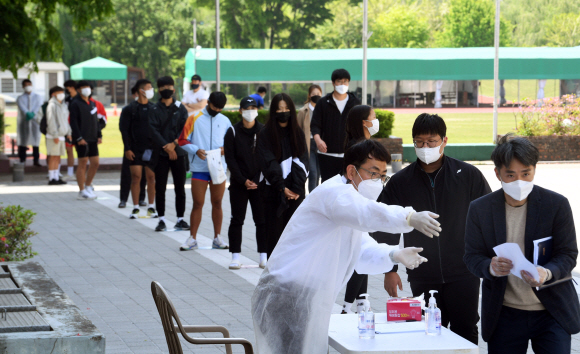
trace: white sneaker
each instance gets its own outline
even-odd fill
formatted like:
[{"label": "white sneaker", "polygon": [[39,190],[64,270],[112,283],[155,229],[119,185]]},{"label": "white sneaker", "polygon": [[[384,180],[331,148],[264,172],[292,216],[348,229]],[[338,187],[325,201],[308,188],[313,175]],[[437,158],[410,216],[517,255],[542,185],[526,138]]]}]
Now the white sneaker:
[{"label": "white sneaker", "polygon": [[129,217],[131,219],[137,219],[139,218],[139,214],[140,210],[138,208],[134,208],[132,212]]},{"label": "white sneaker", "polygon": [[233,262],[229,265],[229,269],[231,269],[236,270],[241,268],[241,263],[238,261],[231,261]]},{"label": "white sneaker", "polygon": [[68,182],[72,181],[76,181],[76,176],[74,175],[66,175],[68,176],[63,176],[62,178],[63,180]]},{"label": "white sneaker", "polygon": [[87,190],[83,190],[79,192],[77,198],[79,200],[89,200],[91,199],[90,196],[86,191]]},{"label": "white sneaker", "polygon": [[193,250],[198,249],[198,245],[197,240],[193,239],[194,238],[190,235],[188,239],[180,246],[180,250],[183,251]]},{"label": "white sneaker", "polygon": [[98,199],[97,198],[96,194],[94,194],[94,190],[89,186],[86,186],[84,190],[87,194],[88,195],[90,200]]},{"label": "white sneaker", "polygon": [[213,240],[212,247],[214,249],[228,249],[229,247],[228,245],[221,240],[219,235]]},{"label": "white sneaker", "polygon": [[263,261],[259,263],[259,267],[263,269],[266,267],[267,263],[267,261],[263,260],[265,261]]}]

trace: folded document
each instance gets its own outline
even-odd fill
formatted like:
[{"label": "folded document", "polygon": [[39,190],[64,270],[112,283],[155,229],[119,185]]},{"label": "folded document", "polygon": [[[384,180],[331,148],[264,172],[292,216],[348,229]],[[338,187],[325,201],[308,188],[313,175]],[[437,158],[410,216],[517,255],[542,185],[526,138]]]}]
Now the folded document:
[{"label": "folded document", "polygon": [[513,267],[510,273],[522,279],[521,271],[524,270],[531,274],[532,277],[537,281],[539,281],[540,277],[535,265],[525,258],[518,244],[514,243],[504,243],[493,248],[498,257],[509,259],[513,263]]}]

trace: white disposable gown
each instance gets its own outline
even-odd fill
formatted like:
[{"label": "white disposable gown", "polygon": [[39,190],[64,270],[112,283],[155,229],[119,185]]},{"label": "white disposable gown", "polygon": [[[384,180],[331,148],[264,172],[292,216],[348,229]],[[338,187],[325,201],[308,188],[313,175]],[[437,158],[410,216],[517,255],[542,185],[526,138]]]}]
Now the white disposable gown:
[{"label": "white disposable gown", "polygon": [[342,176],[336,176],[318,187],[307,197],[291,218],[269,260],[252,297],[252,313],[258,353],[325,354],[328,348],[328,329],[333,306],[340,289],[346,285],[354,270],[362,274],[378,274],[390,271],[393,265],[388,252],[399,247],[376,243],[367,232],[382,231],[392,233],[404,233],[412,231],[405,219],[413,209],[387,205],[370,200],[362,196]]}]

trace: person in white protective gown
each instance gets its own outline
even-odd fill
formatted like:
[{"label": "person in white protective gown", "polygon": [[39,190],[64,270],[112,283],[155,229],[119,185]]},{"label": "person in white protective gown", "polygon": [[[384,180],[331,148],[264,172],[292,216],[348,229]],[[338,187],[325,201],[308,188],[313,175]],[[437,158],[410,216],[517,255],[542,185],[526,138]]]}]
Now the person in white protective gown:
[{"label": "person in white protective gown", "polygon": [[387,152],[381,144],[371,140],[365,140],[354,145],[346,152],[344,162],[344,176],[337,175],[319,186],[309,195],[291,218],[269,260],[252,297],[252,313],[258,353],[324,354],[328,349],[328,328],[333,305],[340,289],[344,287],[355,269],[360,274],[378,274],[390,271],[395,263],[400,263],[412,269],[427,260],[419,255],[421,248],[400,248],[383,244],[378,244],[367,232],[383,231],[394,233],[405,233],[416,229],[431,237],[441,231],[436,214],[425,212],[416,213],[413,209],[387,205],[375,202],[386,180],[387,162]]}]

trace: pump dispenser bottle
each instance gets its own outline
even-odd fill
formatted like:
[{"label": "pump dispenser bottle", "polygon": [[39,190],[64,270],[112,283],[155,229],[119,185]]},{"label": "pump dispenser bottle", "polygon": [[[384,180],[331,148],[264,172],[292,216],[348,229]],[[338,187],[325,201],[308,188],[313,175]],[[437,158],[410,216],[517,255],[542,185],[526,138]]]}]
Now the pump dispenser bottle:
[{"label": "pump dispenser bottle", "polygon": [[364,310],[358,313],[359,322],[359,339],[375,339],[375,316],[370,307],[370,303],[368,300],[368,294],[361,294],[360,296],[364,297]]},{"label": "pump dispenser bottle", "polygon": [[441,311],[437,306],[436,301],[433,294],[439,292],[435,290],[428,291],[431,295],[428,307],[425,311],[426,334],[435,336],[437,335],[441,335]]}]

